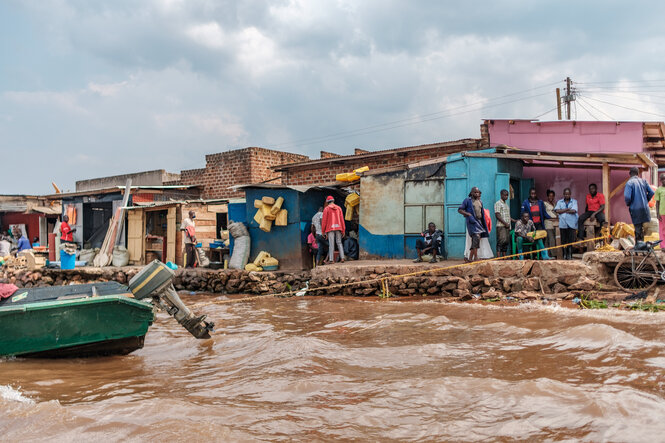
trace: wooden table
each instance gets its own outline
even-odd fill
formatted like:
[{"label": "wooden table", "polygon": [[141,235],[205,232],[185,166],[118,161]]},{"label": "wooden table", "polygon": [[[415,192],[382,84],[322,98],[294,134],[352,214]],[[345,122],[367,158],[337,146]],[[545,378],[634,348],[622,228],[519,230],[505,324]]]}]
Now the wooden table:
[{"label": "wooden table", "polygon": [[[227,248],[209,248],[209,257],[211,262],[218,262],[223,263],[224,255],[228,255],[231,249]],[[218,256],[218,260],[214,260],[214,259],[217,254]]]}]

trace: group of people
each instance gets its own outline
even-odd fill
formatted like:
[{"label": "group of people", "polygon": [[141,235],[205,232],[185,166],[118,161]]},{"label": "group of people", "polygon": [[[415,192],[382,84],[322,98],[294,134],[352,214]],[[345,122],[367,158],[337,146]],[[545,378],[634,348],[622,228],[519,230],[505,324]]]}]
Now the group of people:
[{"label": "group of people", "polygon": [[353,238],[353,232],[347,233],[343,210],[336,204],[333,196],[327,196],[325,203],[325,207],[320,207],[312,219],[310,231],[307,240],[308,245],[315,258],[316,265],[318,266],[335,262],[335,249],[337,249],[339,257],[339,261],[343,263],[348,258],[358,259],[358,245],[357,238]]},{"label": "group of people", "polygon": [[[508,202],[510,195],[506,189],[500,191],[500,199],[493,205],[496,222],[497,253],[499,257],[507,255],[511,240],[511,227],[514,222],[515,246],[522,260],[524,243],[532,243],[541,253],[541,257],[546,260],[551,259],[546,248],[556,246],[554,221],[557,220],[561,236],[561,244],[568,245],[563,248],[563,258],[567,260],[572,259],[573,248],[570,244],[585,238],[585,221],[597,222],[602,228],[606,223],[604,212],[606,204],[605,196],[598,192],[597,184],[591,183],[585,199],[584,211],[580,212],[577,200],[571,197],[571,188],[563,189],[563,198],[556,200],[556,193],[553,189],[546,190],[547,200],[539,199],[535,188],[530,188],[529,197],[522,202],[518,220],[511,217]],[[464,257],[470,262],[489,256],[479,256],[483,241],[487,242],[491,228],[491,220],[481,201],[481,192],[477,187],[473,187],[469,195],[460,205],[458,212],[465,217],[467,234],[470,239],[469,251]],[[635,241],[644,241],[644,223],[650,222],[649,202],[654,194],[647,181],[639,177],[639,169],[635,167],[630,169],[629,178],[625,185],[624,192],[625,203],[628,207],[635,230]],[[660,203],[665,200],[665,173],[660,176],[661,186],[656,193],[657,212],[659,217],[661,238],[665,238],[665,204]]]}]

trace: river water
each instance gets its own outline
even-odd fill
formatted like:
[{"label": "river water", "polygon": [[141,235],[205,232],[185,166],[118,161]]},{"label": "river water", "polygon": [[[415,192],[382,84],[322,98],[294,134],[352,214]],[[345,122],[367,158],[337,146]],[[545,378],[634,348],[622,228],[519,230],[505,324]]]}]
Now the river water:
[{"label": "river water", "polygon": [[317,441],[354,439],[367,441],[524,440],[662,441],[665,437],[665,315],[610,311],[574,311],[561,308],[532,306],[500,307],[441,303],[434,301],[403,302],[328,298],[294,298],[209,306],[203,309],[220,327],[213,340],[196,341],[171,319],[161,315],[146,337],[145,348],[127,356],[73,360],[0,360],[0,433],[2,441],[145,441],[236,441],[281,440]]}]

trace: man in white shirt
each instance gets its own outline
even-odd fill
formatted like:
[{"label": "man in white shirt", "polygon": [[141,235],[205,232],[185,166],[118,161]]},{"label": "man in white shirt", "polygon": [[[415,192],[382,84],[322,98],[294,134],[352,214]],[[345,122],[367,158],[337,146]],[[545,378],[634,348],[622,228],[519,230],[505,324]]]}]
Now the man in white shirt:
[{"label": "man in white shirt", "polygon": [[196,243],[195,226],[194,220],[196,217],[195,211],[190,210],[188,214],[189,216],[182,221],[181,228],[184,232],[185,254],[186,267],[194,267],[197,260],[195,247]]}]

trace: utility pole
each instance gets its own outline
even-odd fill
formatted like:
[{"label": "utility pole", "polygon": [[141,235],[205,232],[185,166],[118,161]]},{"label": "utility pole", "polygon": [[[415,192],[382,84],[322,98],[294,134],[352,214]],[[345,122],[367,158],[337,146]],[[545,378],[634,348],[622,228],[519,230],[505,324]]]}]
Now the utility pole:
[{"label": "utility pole", "polygon": [[557,112],[558,120],[562,120],[561,100],[560,88],[556,88],[556,94],[557,108]]},{"label": "utility pole", "polygon": [[566,77],[566,109],[567,119],[570,120],[571,116],[571,81],[570,77]]}]

